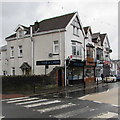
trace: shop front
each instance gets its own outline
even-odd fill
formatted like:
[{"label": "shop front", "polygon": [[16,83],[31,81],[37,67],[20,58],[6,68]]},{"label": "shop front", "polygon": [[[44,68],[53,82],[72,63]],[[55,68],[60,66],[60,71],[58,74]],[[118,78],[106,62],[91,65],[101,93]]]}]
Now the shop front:
[{"label": "shop front", "polygon": [[95,63],[93,58],[91,58],[87,57],[86,63],[84,69],[84,80],[86,84],[91,84],[95,82]]},{"label": "shop front", "polygon": [[96,82],[98,82],[102,81],[102,77],[101,77],[103,73],[103,61],[97,60],[96,65],[95,72]]},{"label": "shop front", "polygon": [[67,68],[67,80],[69,85],[74,84],[83,84],[84,82],[83,77],[84,63],[83,61],[79,60],[70,60],[72,61],[67,60],[66,62]]},{"label": "shop front", "polygon": [[103,61],[104,65],[103,63],[103,76],[105,77],[110,76],[110,61]]}]

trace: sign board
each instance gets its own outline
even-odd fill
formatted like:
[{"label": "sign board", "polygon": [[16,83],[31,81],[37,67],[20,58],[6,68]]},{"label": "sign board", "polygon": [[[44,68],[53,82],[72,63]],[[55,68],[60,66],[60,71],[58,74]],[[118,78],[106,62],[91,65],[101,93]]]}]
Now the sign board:
[{"label": "sign board", "polygon": [[36,61],[36,65],[60,65],[60,60],[46,60],[44,61]]},{"label": "sign board", "polygon": [[76,60],[72,61],[66,60],[66,62],[67,66],[72,67],[83,67],[84,66],[84,62],[80,61],[81,60]]}]

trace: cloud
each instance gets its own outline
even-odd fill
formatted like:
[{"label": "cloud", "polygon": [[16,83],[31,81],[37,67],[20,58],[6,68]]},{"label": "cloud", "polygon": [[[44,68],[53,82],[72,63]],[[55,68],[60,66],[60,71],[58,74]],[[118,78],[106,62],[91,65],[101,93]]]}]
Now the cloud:
[{"label": "cloud", "polygon": [[44,19],[49,18],[60,15],[73,12],[78,11],[80,18],[82,22],[83,26],[88,26],[88,25],[92,27],[92,31],[95,32],[108,33],[108,35],[111,47],[113,49],[114,55],[112,52],[112,57],[116,56],[117,49],[116,45],[118,41],[118,34],[117,36],[118,30],[117,28],[118,24],[118,14],[117,10],[118,0],[89,0],[89,2],[86,0],[60,0],[40,0],[40,2],[35,1],[31,0],[28,2],[25,0],[23,0],[27,2],[24,2],[17,0],[19,2],[8,2],[11,0],[5,0],[3,4],[2,2],[2,13],[3,13],[1,17],[2,19],[2,27],[3,37],[0,36],[2,40],[2,43],[0,39],[0,44],[2,44],[4,40],[3,39],[13,33],[18,24],[22,24],[26,26],[30,26],[29,25],[34,23],[36,20],[40,21]]}]

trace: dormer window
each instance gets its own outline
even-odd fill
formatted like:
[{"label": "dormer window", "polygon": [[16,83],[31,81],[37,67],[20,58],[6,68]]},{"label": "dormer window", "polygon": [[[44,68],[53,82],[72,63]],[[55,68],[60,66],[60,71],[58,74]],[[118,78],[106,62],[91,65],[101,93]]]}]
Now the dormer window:
[{"label": "dormer window", "polygon": [[21,29],[19,29],[18,32],[18,38],[22,38],[24,35],[24,31]]}]

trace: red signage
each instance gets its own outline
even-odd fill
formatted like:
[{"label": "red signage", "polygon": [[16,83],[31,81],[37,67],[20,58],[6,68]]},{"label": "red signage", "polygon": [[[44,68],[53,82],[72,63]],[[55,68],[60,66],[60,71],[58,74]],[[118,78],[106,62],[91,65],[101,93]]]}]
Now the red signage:
[{"label": "red signage", "polygon": [[108,64],[109,66],[110,62],[111,61],[103,61],[104,64]]}]

